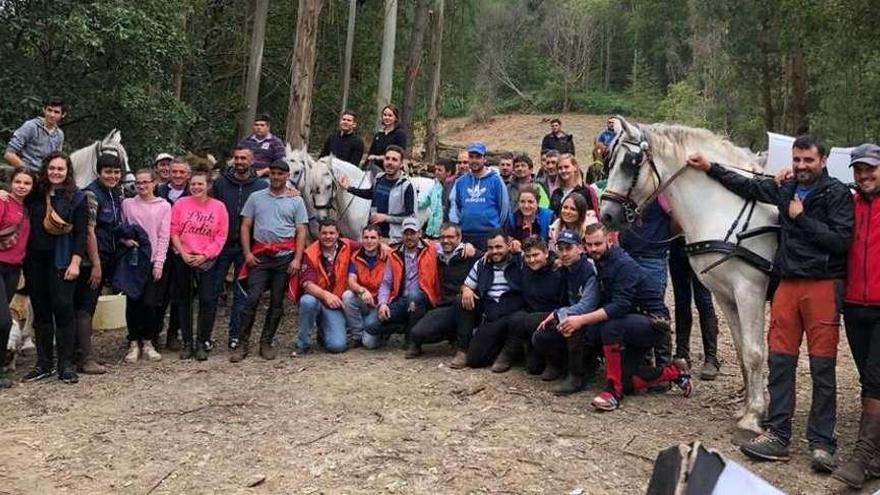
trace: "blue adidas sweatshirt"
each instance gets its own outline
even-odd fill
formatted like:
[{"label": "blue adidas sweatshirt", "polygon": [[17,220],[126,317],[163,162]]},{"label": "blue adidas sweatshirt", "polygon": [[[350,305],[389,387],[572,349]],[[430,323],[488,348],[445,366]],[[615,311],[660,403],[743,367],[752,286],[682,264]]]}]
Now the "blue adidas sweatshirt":
[{"label": "blue adidas sweatshirt", "polygon": [[502,179],[494,169],[488,169],[483,177],[476,177],[471,173],[465,174],[457,179],[450,194],[450,205],[449,218],[451,222],[457,223],[465,234],[484,234],[504,226],[508,219],[510,214],[508,191]]}]

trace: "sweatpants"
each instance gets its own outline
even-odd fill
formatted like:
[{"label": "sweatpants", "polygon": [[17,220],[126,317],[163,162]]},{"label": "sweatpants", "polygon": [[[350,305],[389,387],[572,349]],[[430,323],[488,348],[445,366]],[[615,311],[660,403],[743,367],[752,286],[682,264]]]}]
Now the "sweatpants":
[{"label": "sweatpants", "polygon": [[126,320],[128,331],[128,342],[142,342],[153,341],[158,335],[162,322],[162,315],[159,304],[159,284],[150,277],[144,287],[140,298],[134,299],[130,297],[126,297]]}]

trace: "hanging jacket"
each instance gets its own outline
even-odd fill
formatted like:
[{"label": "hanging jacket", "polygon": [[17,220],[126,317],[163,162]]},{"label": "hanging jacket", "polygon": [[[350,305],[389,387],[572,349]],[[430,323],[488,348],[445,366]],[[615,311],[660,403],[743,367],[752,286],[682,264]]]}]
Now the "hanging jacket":
[{"label": "hanging jacket", "polygon": [[141,226],[133,224],[118,226],[112,233],[117,240],[134,240],[139,244],[135,247],[128,247],[121,243],[115,255],[115,264],[116,268],[112,278],[111,285],[117,290],[136,300],[140,299],[147,284],[152,276],[152,267],[151,258],[152,252],[149,237]]}]

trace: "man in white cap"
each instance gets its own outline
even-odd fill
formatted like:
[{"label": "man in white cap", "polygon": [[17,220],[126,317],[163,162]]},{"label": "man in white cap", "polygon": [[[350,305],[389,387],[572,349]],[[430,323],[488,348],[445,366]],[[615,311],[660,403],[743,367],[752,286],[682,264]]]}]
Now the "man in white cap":
[{"label": "man in white cap", "polygon": [[169,182],[170,180],[170,173],[171,163],[174,158],[173,155],[166,153],[161,153],[154,159],[154,167],[157,177],[156,184],[156,188]]}]

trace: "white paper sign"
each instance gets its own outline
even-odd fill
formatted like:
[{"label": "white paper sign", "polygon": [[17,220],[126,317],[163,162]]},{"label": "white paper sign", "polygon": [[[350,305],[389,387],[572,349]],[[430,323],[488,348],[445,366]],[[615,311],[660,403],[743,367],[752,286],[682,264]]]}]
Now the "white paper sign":
[{"label": "white paper sign", "polygon": [[[795,138],[790,136],[768,132],[768,155],[766,167],[767,173],[774,173],[783,168],[790,167],[792,162],[792,148]],[[852,172],[849,165],[853,148],[842,148],[836,147],[831,149],[826,165],[829,175],[839,180],[845,184],[849,184],[853,182]]]}]

